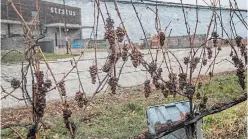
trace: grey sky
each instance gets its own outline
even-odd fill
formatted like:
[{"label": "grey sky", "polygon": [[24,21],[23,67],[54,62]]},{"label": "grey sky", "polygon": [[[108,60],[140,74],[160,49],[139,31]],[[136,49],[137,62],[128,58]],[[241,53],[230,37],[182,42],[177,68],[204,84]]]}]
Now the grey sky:
[{"label": "grey sky", "polygon": [[[247,6],[247,0],[236,0],[236,2],[237,2],[240,9],[248,9]],[[220,0],[221,4],[222,5],[226,7],[229,7],[229,0]],[[196,0],[183,0],[183,3],[188,4],[195,4],[196,2]],[[205,2],[202,0],[198,0],[198,4],[201,5],[206,5],[205,3],[206,1],[209,5],[210,4],[210,0],[205,0]],[[180,0],[159,0],[162,1],[171,2],[180,3]],[[234,2],[234,0],[231,0],[231,2]]]},{"label": "grey sky", "polygon": [[[247,3],[248,5],[247,0],[236,0],[237,4],[238,2],[238,7],[241,9],[248,9],[247,7],[248,7],[247,5]],[[221,1],[221,5],[224,7],[227,7],[228,9],[229,5],[229,0],[219,0]],[[207,2],[210,6],[210,0],[198,0],[198,4],[201,5],[206,5]],[[182,3],[189,4],[195,4],[196,2],[196,0],[181,0],[184,2]],[[171,2],[180,3],[180,0],[157,0],[160,1]],[[48,1],[58,2],[62,3],[63,0],[45,0]],[[73,1],[83,1],[81,0],[65,0],[66,2]],[[231,0],[232,3],[234,3],[234,0]],[[125,0],[128,1],[130,0]],[[89,0],[85,0],[87,1]],[[139,1],[141,0],[137,0]]]}]

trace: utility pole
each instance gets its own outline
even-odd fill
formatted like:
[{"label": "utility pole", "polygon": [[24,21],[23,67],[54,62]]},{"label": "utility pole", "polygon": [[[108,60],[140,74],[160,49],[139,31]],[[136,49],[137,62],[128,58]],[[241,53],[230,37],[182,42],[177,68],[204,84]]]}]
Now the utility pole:
[{"label": "utility pole", "polygon": [[69,42],[67,34],[66,20],[66,12],[67,14],[65,4],[65,0],[63,0],[64,10],[64,29],[66,40],[66,47],[67,51],[66,54],[70,54],[69,53],[68,49],[70,48],[68,48]]}]

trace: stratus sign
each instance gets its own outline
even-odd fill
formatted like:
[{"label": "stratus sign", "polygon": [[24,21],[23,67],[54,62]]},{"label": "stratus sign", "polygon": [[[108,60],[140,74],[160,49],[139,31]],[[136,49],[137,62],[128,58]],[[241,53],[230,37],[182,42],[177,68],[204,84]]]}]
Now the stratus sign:
[{"label": "stratus sign", "polygon": [[76,12],[71,10],[65,9],[66,10],[54,7],[51,7],[50,10],[51,14],[52,13],[63,15],[65,14],[71,16],[76,16]]}]

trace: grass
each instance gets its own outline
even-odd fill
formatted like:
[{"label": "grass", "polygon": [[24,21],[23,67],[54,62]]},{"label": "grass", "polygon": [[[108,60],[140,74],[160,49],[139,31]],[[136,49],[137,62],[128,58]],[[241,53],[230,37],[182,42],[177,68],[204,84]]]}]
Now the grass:
[{"label": "grass", "polygon": [[[1,56],[3,56],[5,57],[1,58],[1,63],[6,64],[14,64],[22,62],[23,54],[19,52],[15,51],[13,51],[9,53],[5,56],[4,56],[7,52],[1,52]],[[78,56],[81,54],[60,54],[48,53],[44,53],[45,56],[48,61],[53,60],[68,58],[71,58],[73,56]]]},{"label": "grass", "polygon": [[[165,99],[159,91],[154,91],[152,95],[147,99],[144,96],[142,92],[143,88],[135,88],[133,89],[121,89],[119,94],[115,95],[106,94],[96,97],[93,104],[89,108],[91,120],[81,124],[78,128],[77,138],[88,139],[98,138],[101,139],[125,139],[131,136],[137,135],[146,130],[146,116],[145,112],[147,107],[152,105],[163,104],[177,101],[186,100],[181,97],[174,98],[170,97]],[[203,121],[203,127],[204,137],[208,139],[244,139],[246,136],[246,124],[245,120],[246,114],[246,103],[242,103],[238,105],[219,113],[205,117]],[[202,95],[208,96],[209,100],[206,106],[210,107],[217,102],[227,102],[242,94],[242,89],[238,86],[237,77],[233,75],[226,75],[224,76],[215,77],[211,83],[205,83],[200,91]],[[57,106],[59,102],[49,103],[47,107],[56,107],[54,108],[47,109],[44,118],[49,129],[45,130],[41,130],[40,135],[39,133],[40,138],[46,137],[48,139],[67,139],[70,135],[64,126],[61,109]],[[4,138],[16,138],[17,136],[11,129],[1,130],[1,136]],[[73,110],[72,121],[77,122],[79,115],[79,111],[72,105],[76,102],[71,102],[70,106],[71,106]],[[28,129],[17,127],[14,128],[25,137]],[[53,115],[55,109],[59,112]],[[220,87],[220,81],[223,88]],[[195,103],[199,103],[197,100]]]},{"label": "grass", "polygon": [[44,54],[47,60],[54,60],[68,58],[70,58],[81,55],[79,54],[71,54],[73,55],[69,54],[56,54],[50,53],[46,53]]},{"label": "grass", "polygon": [[246,103],[244,102],[232,108],[220,113],[218,113],[214,115],[210,115],[204,118],[203,125],[203,130],[205,134],[205,138],[212,139],[210,138],[215,138],[220,137],[218,138],[233,139],[245,139],[247,138],[246,117],[247,116],[246,111]]}]

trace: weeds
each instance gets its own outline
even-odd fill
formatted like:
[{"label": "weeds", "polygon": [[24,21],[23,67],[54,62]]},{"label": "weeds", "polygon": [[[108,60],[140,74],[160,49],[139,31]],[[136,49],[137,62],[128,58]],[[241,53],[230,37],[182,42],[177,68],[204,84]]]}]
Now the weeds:
[{"label": "weeds", "polygon": [[[179,97],[173,98],[171,96],[165,99],[159,90],[153,90],[148,100],[141,94],[139,87],[131,90],[121,90],[126,93],[117,98],[110,95],[96,97],[94,103],[89,109],[92,109],[90,119],[84,121],[84,123],[78,127],[78,137],[83,138],[109,138],[113,139],[122,138],[127,138],[138,134],[146,130],[146,110],[148,106],[162,104],[166,104],[172,102],[186,100],[184,97]],[[205,117],[203,121],[203,129],[204,137],[213,139],[226,138],[244,138],[246,129],[245,119],[246,113],[245,114],[246,104],[242,103],[230,109],[217,114]],[[209,98],[207,105],[207,108],[220,101],[225,102],[240,95],[240,89],[241,89],[237,83],[239,79],[234,75],[226,75],[224,76],[214,77],[213,82],[209,83],[207,82],[203,82],[201,93]],[[63,119],[61,116],[51,115],[52,112],[47,110],[44,118],[48,127],[48,129],[40,131],[40,137],[66,139],[68,135],[63,123]],[[10,128],[1,131],[1,136],[4,138],[13,138],[17,137]],[[72,122],[78,120],[79,112],[73,108],[74,114],[71,119]],[[24,128],[14,127],[23,135],[28,131]],[[56,102],[48,104],[48,108],[57,107]],[[223,87],[224,89],[219,88],[220,81],[222,81]],[[225,92],[225,97],[223,97],[223,92]],[[60,108],[56,111],[60,112]],[[2,116],[5,116],[4,111]],[[70,101],[67,103],[74,103]],[[197,100],[195,103],[199,103]]]}]

